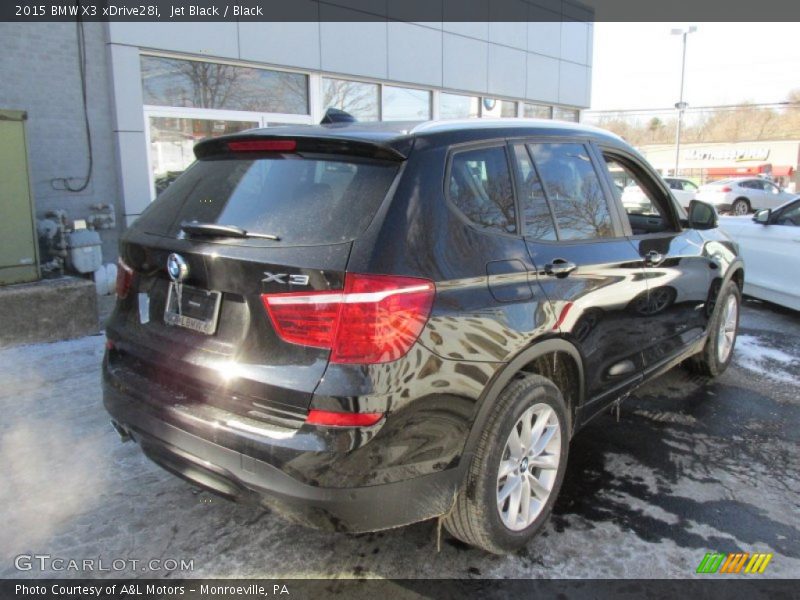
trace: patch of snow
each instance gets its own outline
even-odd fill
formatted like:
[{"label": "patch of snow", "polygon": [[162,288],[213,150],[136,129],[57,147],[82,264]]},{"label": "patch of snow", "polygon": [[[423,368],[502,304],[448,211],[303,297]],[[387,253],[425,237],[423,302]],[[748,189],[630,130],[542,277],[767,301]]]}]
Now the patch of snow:
[{"label": "patch of snow", "polygon": [[697,419],[693,416],[678,412],[672,412],[661,410],[652,410],[639,409],[632,411],[637,415],[655,421],[669,423],[675,423],[689,426],[693,426],[697,423]]},{"label": "patch of snow", "polygon": [[734,356],[734,361],[740,366],[748,370],[781,382],[800,384],[800,376],[796,373],[800,372],[800,358],[784,351],[768,345],[757,336],[749,335],[741,335],[737,338]]}]

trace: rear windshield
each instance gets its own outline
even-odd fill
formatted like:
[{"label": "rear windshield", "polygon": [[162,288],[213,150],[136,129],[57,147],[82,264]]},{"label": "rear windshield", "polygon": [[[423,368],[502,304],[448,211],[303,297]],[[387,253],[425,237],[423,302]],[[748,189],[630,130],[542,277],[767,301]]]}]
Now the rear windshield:
[{"label": "rear windshield", "polygon": [[271,234],[281,238],[280,244],[322,244],[342,242],[356,238],[368,225],[388,191],[399,168],[397,163],[355,159],[336,160],[332,158],[314,159],[294,157],[246,159],[241,158],[207,159],[196,162],[161,194],[140,218],[137,226],[151,234],[178,235],[181,223],[193,221],[238,226],[251,233]]}]

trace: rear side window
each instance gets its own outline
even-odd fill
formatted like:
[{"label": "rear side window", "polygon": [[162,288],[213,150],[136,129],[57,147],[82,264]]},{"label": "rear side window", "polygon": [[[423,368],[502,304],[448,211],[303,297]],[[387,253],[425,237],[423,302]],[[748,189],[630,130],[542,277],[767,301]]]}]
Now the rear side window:
[{"label": "rear side window", "polygon": [[560,240],[577,240],[615,237],[612,222],[607,202],[596,171],[586,147],[577,143],[542,143],[529,145],[535,163],[543,183],[549,201],[555,216]]},{"label": "rear side window", "polygon": [[452,158],[448,187],[449,198],[462,214],[478,227],[508,233],[516,233],[516,222],[515,205],[507,156],[503,146],[497,146],[457,152]]},{"label": "rear side window", "polygon": [[139,226],[151,233],[177,235],[181,223],[191,221],[239,226],[249,232],[276,235],[281,238],[280,244],[324,244],[350,240],[358,236],[368,225],[388,191],[399,168],[397,164],[363,160],[307,159],[295,156],[284,158],[263,158],[255,159],[235,158],[199,160],[164,191],[142,217]]}]

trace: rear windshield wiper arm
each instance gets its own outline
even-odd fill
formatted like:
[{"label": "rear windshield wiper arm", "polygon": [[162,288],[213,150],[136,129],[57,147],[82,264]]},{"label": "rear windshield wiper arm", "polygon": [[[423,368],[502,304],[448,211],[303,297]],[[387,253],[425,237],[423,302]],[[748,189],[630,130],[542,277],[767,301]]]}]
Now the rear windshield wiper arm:
[{"label": "rear windshield wiper arm", "polygon": [[254,238],[267,239],[277,241],[281,240],[278,236],[267,234],[249,232],[239,226],[209,223],[191,222],[185,222],[181,224],[181,228],[186,234],[213,237],[248,238]]}]

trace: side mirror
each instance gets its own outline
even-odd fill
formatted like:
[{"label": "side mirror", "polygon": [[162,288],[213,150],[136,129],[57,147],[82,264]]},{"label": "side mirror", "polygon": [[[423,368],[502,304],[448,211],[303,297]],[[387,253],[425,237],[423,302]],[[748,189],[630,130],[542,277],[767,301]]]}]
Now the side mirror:
[{"label": "side mirror", "polygon": [[690,200],[688,215],[689,226],[694,229],[703,230],[716,228],[718,225],[718,217],[715,208],[710,204],[697,200]]},{"label": "side mirror", "polygon": [[770,222],[772,214],[772,210],[768,208],[766,209],[762,209],[757,211],[753,217],[753,221],[767,226]]}]

